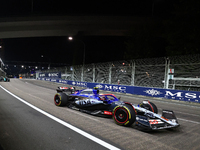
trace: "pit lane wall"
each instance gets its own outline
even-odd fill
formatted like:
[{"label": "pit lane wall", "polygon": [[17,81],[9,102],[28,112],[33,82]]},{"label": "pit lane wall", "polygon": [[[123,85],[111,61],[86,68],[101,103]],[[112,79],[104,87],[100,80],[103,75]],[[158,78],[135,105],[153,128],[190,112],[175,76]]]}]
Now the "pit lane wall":
[{"label": "pit lane wall", "polygon": [[146,87],[129,86],[121,85],[106,84],[98,83],[81,82],[77,81],[73,81],[65,80],[57,78],[43,78],[39,77],[36,79],[41,80],[48,81],[66,84],[73,86],[78,86],[82,87],[91,88],[97,87],[101,90],[116,92],[131,94],[137,95],[148,96],[153,97],[170,99],[175,100],[191,102],[200,103],[200,92],[192,91],[175,90],[169,89],[154,88]]}]

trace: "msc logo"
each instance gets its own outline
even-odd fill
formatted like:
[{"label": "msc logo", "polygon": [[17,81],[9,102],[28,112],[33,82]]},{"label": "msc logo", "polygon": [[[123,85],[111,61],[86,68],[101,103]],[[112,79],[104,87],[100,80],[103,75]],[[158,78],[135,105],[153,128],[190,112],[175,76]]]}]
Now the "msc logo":
[{"label": "msc logo", "polygon": [[59,75],[59,73],[49,73],[48,76],[51,77],[58,77]]},{"label": "msc logo", "polygon": [[87,83],[85,82],[72,82],[72,85],[82,86],[87,87]]},{"label": "msc logo", "polygon": [[45,74],[41,74],[38,76],[42,77],[45,77]]},{"label": "msc logo", "polygon": [[63,83],[67,84],[67,81],[66,80],[62,80],[62,84]]},{"label": "msc logo", "polygon": [[104,90],[107,90],[117,92],[121,92],[126,93],[126,87],[122,86],[112,85],[105,85]]},{"label": "msc logo", "polygon": [[176,97],[180,98],[185,97],[183,98],[193,99],[200,98],[200,95],[198,95],[195,93],[191,93],[179,92],[173,93],[170,91],[166,91],[165,96]]},{"label": "msc logo", "polygon": [[193,101],[198,102],[200,101],[200,93],[198,92],[181,91],[175,90],[163,90],[159,91],[154,89],[149,89],[145,91],[143,91],[147,94],[153,96],[158,96],[172,99],[181,100]]}]

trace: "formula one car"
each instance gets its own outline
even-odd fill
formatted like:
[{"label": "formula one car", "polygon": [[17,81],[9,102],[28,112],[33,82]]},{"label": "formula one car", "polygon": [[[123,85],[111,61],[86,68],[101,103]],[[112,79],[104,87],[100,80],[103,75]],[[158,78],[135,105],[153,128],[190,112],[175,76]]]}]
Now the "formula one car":
[{"label": "formula one car", "polygon": [[10,79],[7,77],[5,77],[1,76],[0,79],[0,81],[9,82],[10,82]]},{"label": "formula one car", "polygon": [[134,123],[137,126],[147,130],[155,130],[171,128],[179,127],[179,124],[173,111],[167,110],[163,110],[161,115],[157,114],[158,110],[155,104],[147,100],[137,105],[127,102],[119,101],[121,99],[112,94],[99,94],[98,88],[91,89],[77,90],[73,87],[58,87],[57,93],[54,97],[54,102],[56,106],[66,106],[69,108],[97,116],[112,117],[116,124],[126,126],[130,126]]}]

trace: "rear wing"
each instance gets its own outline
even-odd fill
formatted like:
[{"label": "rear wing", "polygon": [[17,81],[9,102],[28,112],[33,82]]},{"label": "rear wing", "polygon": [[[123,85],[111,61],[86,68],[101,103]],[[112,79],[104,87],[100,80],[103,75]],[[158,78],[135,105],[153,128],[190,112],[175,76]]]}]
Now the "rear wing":
[{"label": "rear wing", "polygon": [[72,94],[76,91],[75,87],[59,87],[55,90],[59,93],[60,92],[70,92]]}]

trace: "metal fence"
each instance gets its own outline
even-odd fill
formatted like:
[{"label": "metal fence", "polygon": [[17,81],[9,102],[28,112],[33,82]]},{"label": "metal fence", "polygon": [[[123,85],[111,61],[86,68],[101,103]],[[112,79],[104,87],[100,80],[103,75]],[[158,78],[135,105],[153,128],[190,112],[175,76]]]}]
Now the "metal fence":
[{"label": "metal fence", "polygon": [[0,59],[0,76],[4,76],[5,78],[6,74],[4,71],[4,66],[5,66],[1,58]]},{"label": "metal fence", "polygon": [[169,81],[169,88],[173,89],[177,89],[195,91],[200,91],[200,56],[199,54],[197,55],[190,55],[184,56],[172,57],[170,58],[170,62],[169,65],[171,66],[169,67],[174,69],[174,74],[173,72],[174,78],[170,80]]},{"label": "metal fence", "polygon": [[[193,90],[198,91],[200,88],[200,55],[192,55],[188,56],[182,56],[165,58],[163,57],[159,58],[143,59],[139,59],[127,61],[122,61],[102,63],[90,64],[84,65],[84,68],[82,65],[76,66],[68,66],[60,68],[56,68],[49,70],[43,70],[42,73],[49,72],[61,72],[62,76],[62,79],[75,81],[92,82],[100,83],[117,84],[135,86],[149,87],[164,88],[176,89],[187,90]],[[171,69],[174,72],[170,72]]]}]

